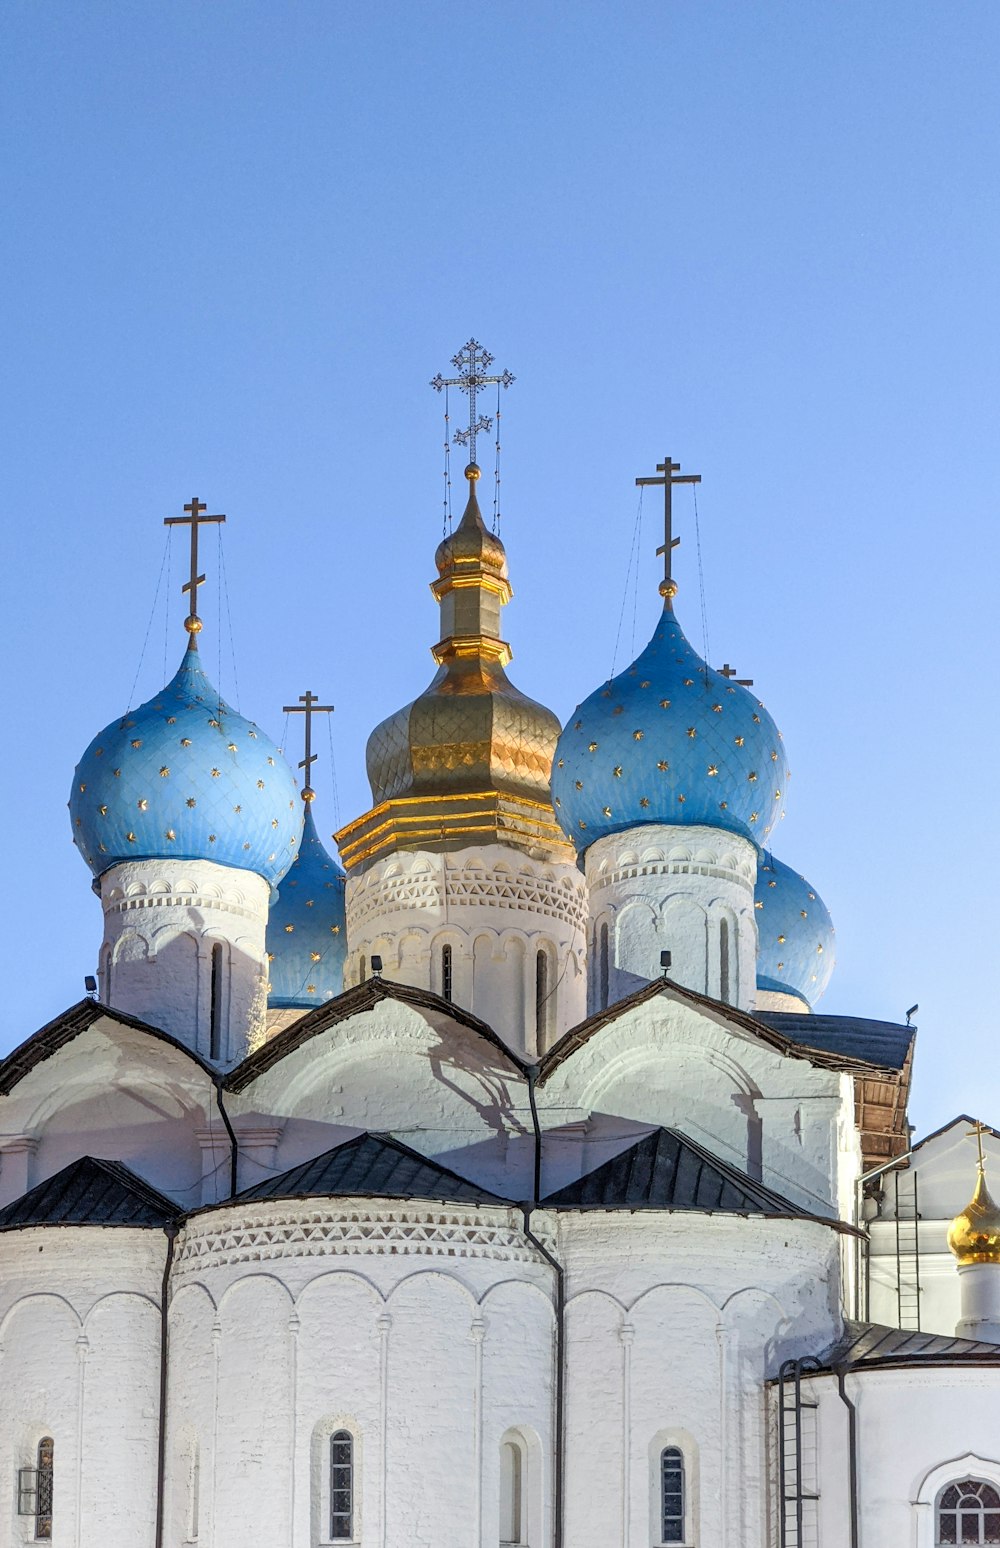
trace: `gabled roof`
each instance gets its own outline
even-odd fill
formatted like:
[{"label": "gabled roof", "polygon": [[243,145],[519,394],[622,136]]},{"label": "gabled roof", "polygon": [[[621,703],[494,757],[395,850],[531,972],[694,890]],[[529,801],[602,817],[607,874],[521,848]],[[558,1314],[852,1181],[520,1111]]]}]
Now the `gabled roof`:
[{"label": "gabled roof", "polygon": [[450,1202],[507,1205],[510,1201],[498,1197],[384,1133],[364,1133],[300,1165],[243,1192],[227,1203],[286,1198],[357,1196],[430,1199]]},{"label": "gabled roof", "polygon": [[993,1343],[900,1329],[872,1323],[845,1322],[844,1333],[839,1341],[819,1357],[822,1372],[840,1368],[861,1369],[922,1365],[1000,1364],[1000,1346]]},{"label": "gabled roof", "polygon": [[166,1032],[122,1011],[85,997],[37,1031],[0,1061],[0,1095],[7,1095],[38,1064],[49,1058],[99,1020],[106,1019],[126,1027],[140,1031],[182,1053],[214,1080],[213,1071],[197,1054]]},{"label": "gabled roof", "polygon": [[[667,993],[702,1010],[718,1015],[783,1054],[804,1059],[817,1066],[858,1073],[885,1066],[868,1058],[803,1043],[784,1030],[774,1029],[761,1018],[683,986],[671,980],[661,978],[652,982],[568,1030],[553,1046],[540,1062],[539,1084],[543,1084],[564,1061],[598,1031],[618,1019],[630,1010]],[[809,1019],[792,1014],[787,1016],[788,1022]]]},{"label": "gabled roof", "polygon": [[851,1016],[768,1011],[754,1012],[755,1019],[797,1043],[832,1054],[858,1059],[890,1069],[901,1070],[915,1037],[916,1027]]},{"label": "gabled roof", "polygon": [[[959,1124],[973,1126],[979,1121],[964,1113],[958,1115],[922,1138],[911,1147],[914,1152],[945,1134]],[[1000,1139],[1000,1131],[986,1124],[985,1129],[993,1138]]]},{"label": "gabled roof", "polygon": [[38,1226],[97,1225],[107,1227],[163,1227],[179,1219],[181,1212],[174,1204],[120,1162],[83,1156],[0,1210],[0,1232]]},{"label": "gabled roof", "polygon": [[716,1157],[688,1137],[670,1128],[658,1128],[580,1179],[546,1196],[541,1207],[607,1210],[675,1210],[817,1219],[769,1188]]},{"label": "gabled roof", "polygon": [[310,1040],[350,1017],[372,1011],[378,1004],[388,999],[442,1015],[473,1032],[493,1048],[517,1072],[526,1077],[528,1066],[512,1052],[488,1024],[461,1007],[429,991],[381,978],[370,978],[302,1016],[252,1053],[229,1073],[225,1083],[228,1090],[241,1091],[282,1059]]}]

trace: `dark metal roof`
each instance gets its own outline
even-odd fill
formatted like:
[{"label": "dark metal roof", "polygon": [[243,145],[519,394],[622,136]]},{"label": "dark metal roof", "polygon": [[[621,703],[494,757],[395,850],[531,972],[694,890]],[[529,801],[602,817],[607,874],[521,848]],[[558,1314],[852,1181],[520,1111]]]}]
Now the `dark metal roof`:
[{"label": "dark metal roof", "polygon": [[835,1055],[843,1055],[894,1070],[902,1069],[915,1036],[916,1028],[877,1020],[848,1016],[768,1011],[756,1011],[755,1019],[794,1042]]},{"label": "dark metal roof", "polygon": [[[807,1044],[793,1036],[791,1027],[776,1028],[770,1025],[770,1016],[752,1014],[666,979],[657,979],[568,1030],[553,1046],[540,1062],[539,1085],[544,1084],[556,1068],[601,1028],[613,1022],[632,1008],[664,994],[687,1002],[749,1032],[760,1041],[787,1055],[807,1060],[817,1066],[863,1073],[869,1069],[886,1067],[857,1050],[851,1053],[832,1046],[827,1048],[818,1043]],[[800,1022],[809,1018],[785,1013],[782,1018],[783,1023]],[[817,1020],[840,1018],[811,1018]]]},{"label": "dark metal roof", "polygon": [[144,1033],[179,1051],[213,1079],[213,1071],[192,1050],[166,1032],[126,1013],[89,998],[84,998],[37,1031],[0,1061],[0,1095],[6,1095],[37,1065],[53,1055],[100,1019],[105,1019]]},{"label": "dark metal roof", "polygon": [[366,1133],[239,1194],[234,1202],[295,1197],[360,1196],[427,1199],[444,1201],[507,1205],[509,1201],[496,1196],[384,1133]]},{"label": "dark metal roof", "polygon": [[528,1066],[512,1052],[488,1024],[461,1007],[429,991],[380,978],[370,978],[304,1015],[264,1044],[230,1072],[225,1083],[228,1089],[240,1091],[294,1050],[338,1023],[352,1016],[370,1011],[384,1000],[391,999],[440,1014],[475,1033],[503,1057],[504,1062],[526,1077]]},{"label": "dark metal roof", "polygon": [[1000,1346],[992,1343],[894,1328],[878,1324],[846,1322],[843,1337],[819,1358],[823,1371],[841,1368],[862,1369],[910,1365],[942,1365],[968,1363],[1000,1364]]},{"label": "dark metal roof", "polygon": [[803,1211],[782,1196],[719,1159],[692,1140],[673,1129],[659,1128],[573,1183],[553,1192],[541,1202],[543,1207],[615,1210],[680,1210],[789,1217],[818,1218]]},{"label": "dark metal roof", "polygon": [[180,1209],[120,1162],[83,1156],[0,1210],[0,1232],[38,1226],[97,1225],[107,1227],[163,1227],[180,1218]]}]

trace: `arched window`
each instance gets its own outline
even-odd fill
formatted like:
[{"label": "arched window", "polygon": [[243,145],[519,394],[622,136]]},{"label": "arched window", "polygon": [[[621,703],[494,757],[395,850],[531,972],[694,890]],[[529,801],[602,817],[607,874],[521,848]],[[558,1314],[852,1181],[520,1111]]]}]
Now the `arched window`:
[{"label": "arched window", "polygon": [[730,1003],[730,941],[729,922],[724,916],[720,921],[720,986],[719,999],[726,1003]]},{"label": "arched window", "polygon": [[223,947],[219,942],[212,946],[211,956],[210,1005],[210,1059],[219,1060],[222,1056],[223,994]]},{"label": "arched window", "polygon": [[599,1010],[607,1009],[609,1001],[610,983],[610,957],[609,928],[606,921],[600,925],[598,937],[598,978]]},{"label": "arched window", "polygon": [[351,1541],[354,1536],[354,1453],[353,1438],[349,1431],[339,1430],[330,1436],[330,1541]]},{"label": "arched window", "polygon": [[501,1445],[500,1464],[500,1548],[508,1548],[525,1542],[524,1505],[524,1455],[522,1446],[517,1439],[505,1439]]},{"label": "arched window", "polygon": [[441,958],[441,972],[442,996],[446,1001],[451,1002],[453,997],[453,949],[450,944],[446,944],[442,947]]},{"label": "arched window", "polygon": [[535,1029],[538,1052],[542,1051],[550,1020],[551,1011],[550,1004],[550,967],[548,953],[543,949],[539,949],[536,954],[535,971]]},{"label": "arched window", "polygon": [[683,1452],[677,1447],[670,1446],[663,1449],[660,1460],[660,1490],[662,1525],[662,1544],[683,1544],[685,1540],[685,1469]]},{"label": "arched window", "polygon": [[935,1543],[939,1545],[966,1544],[1000,1544],[1000,1492],[993,1485],[971,1478],[949,1485],[939,1493],[936,1510],[936,1530]]},{"label": "arched window", "polygon": [[52,1539],[54,1459],[54,1440],[50,1437],[43,1437],[38,1444],[35,1468],[22,1468],[18,1475],[18,1515],[32,1517],[34,1525],[33,1537],[37,1541],[47,1541]]}]

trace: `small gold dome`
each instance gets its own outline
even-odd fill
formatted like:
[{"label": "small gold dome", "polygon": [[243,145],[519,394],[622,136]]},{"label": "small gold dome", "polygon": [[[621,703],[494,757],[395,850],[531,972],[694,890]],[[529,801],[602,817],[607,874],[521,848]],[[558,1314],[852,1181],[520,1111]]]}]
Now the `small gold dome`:
[{"label": "small gold dome", "polygon": [[1000,1263],[1000,1208],[989,1193],[983,1171],[980,1170],[974,1195],[969,1205],[952,1221],[947,1238],[949,1248],[960,1264],[985,1262]]}]

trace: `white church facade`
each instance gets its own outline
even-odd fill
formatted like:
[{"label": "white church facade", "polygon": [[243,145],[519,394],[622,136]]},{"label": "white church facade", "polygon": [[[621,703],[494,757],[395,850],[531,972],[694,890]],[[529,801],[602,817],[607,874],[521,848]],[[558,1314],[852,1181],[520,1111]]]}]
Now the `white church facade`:
[{"label": "white church facade", "polygon": [[[834,966],[834,929],[817,890],[769,850],[789,778],[782,736],[748,683],[703,661],[680,629],[671,564],[670,488],[684,476],[666,458],[663,603],[649,644],[631,665],[584,698],[565,724],[511,683],[500,612],[512,593],[504,545],[481,517],[473,459],[465,513],[435,555],[441,623],[430,686],[373,730],[366,753],[373,805],[337,833],[338,862],[319,835],[311,777],[309,693],[304,787],[266,733],[225,704],[200,665],[197,545],[204,506],[185,507],[193,547],[186,649],[178,673],[155,697],[109,722],[79,760],[69,801],[73,839],[92,873],[103,916],[96,990],[0,1059],[0,1544],[62,1548],[503,1548],[921,1548],[1000,1541],[1000,1216],[985,1179],[1000,1162],[1000,1135],[965,1115],[916,1144],[906,1123],[915,1029],[816,1009]],[[467,382],[486,368],[473,340],[455,361]]]}]

